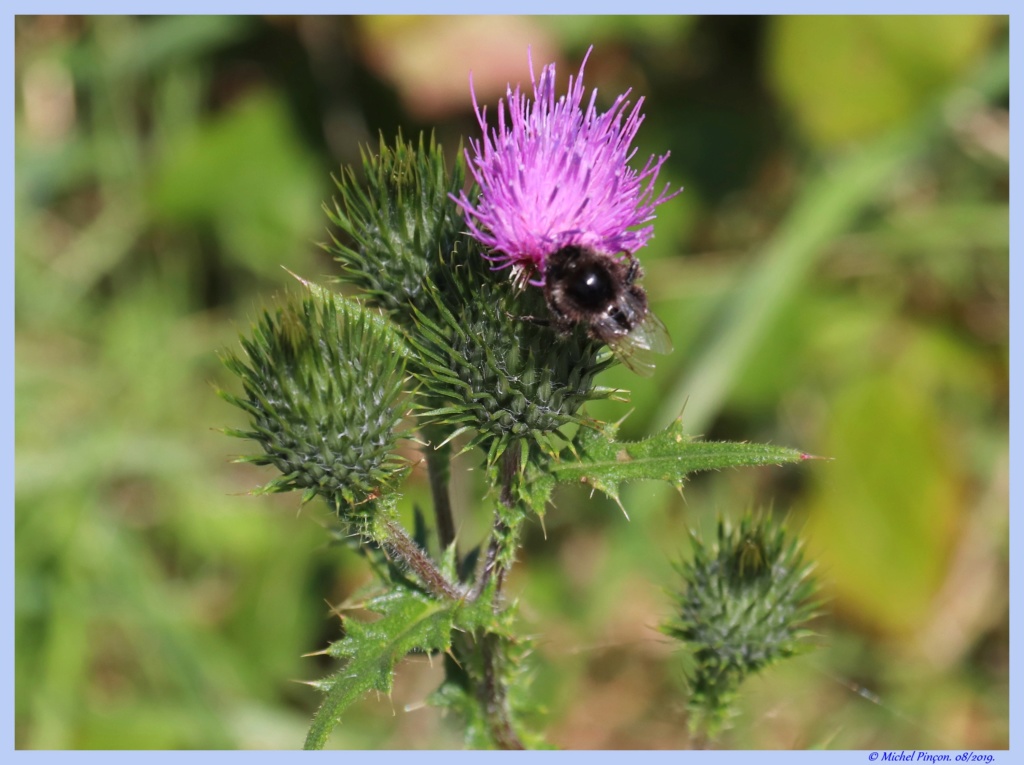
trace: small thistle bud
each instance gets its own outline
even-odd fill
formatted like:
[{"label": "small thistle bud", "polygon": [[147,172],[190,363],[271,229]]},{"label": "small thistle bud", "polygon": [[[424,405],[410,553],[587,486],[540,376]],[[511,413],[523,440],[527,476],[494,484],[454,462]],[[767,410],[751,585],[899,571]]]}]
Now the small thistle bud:
[{"label": "small thistle bud", "polygon": [[466,178],[460,161],[449,176],[441,148],[432,138],[426,145],[421,134],[418,146],[404,142],[400,134],[393,149],[381,138],[378,155],[365,150],[361,153],[366,187],[360,185],[352,168],[345,168],[335,181],[340,197],[331,207],[324,205],[329,218],[352,242],[350,246],[332,235],[332,243],[324,246],[344,268],[340,279],[362,289],[371,304],[385,309],[402,325],[411,326],[411,306],[427,311],[430,303],[424,296],[425,280],[438,265],[440,256],[451,252],[465,227],[460,211],[451,201],[450,196],[462,190]]},{"label": "small thistle bud", "polygon": [[240,340],[247,359],[231,353],[224,360],[227,367],[241,378],[245,393],[241,398],[222,391],[220,395],[249,414],[251,430],[228,430],[229,435],[258,441],[264,454],[243,457],[241,461],[274,466],[283,474],[260,488],[261,493],[303,489],[303,502],[320,494],[340,515],[351,514],[361,505],[392,490],[409,467],[395,452],[404,369],[405,350],[399,335],[383,318],[371,314],[357,304],[339,298],[324,300],[309,296],[298,303],[288,302],[273,313],[265,312],[250,337]]},{"label": "small thistle bud", "polygon": [[718,525],[717,544],[707,544],[693,534],[694,559],[677,567],[683,581],[675,619],[662,627],[665,633],[685,643],[692,654],[694,664],[689,677],[692,693],[690,701],[691,728],[713,735],[727,725],[734,712],[736,693],[744,678],[800,651],[810,633],[801,626],[816,615],[815,597],[817,585],[811,574],[812,566],[803,562],[800,543],[788,537],[783,528],[766,518],[747,515],[736,529],[723,519]]}]

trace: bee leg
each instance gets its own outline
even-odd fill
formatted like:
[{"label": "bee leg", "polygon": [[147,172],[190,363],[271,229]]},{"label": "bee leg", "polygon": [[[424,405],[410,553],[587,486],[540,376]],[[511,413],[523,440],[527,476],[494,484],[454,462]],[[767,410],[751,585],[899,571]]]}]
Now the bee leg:
[{"label": "bee leg", "polygon": [[553,313],[551,318],[538,317],[530,315],[516,315],[506,311],[506,316],[511,319],[530,323],[536,326],[547,327],[551,327],[557,332],[564,335],[570,334],[575,326],[575,322],[563,315]]},{"label": "bee leg", "polygon": [[527,322],[539,326],[551,326],[551,319],[529,315],[519,315],[506,311],[507,318],[514,320]]},{"label": "bee leg", "polygon": [[642,275],[642,271],[639,262],[632,253],[627,253],[629,260],[629,264],[625,275],[624,280],[627,285],[633,285]]}]

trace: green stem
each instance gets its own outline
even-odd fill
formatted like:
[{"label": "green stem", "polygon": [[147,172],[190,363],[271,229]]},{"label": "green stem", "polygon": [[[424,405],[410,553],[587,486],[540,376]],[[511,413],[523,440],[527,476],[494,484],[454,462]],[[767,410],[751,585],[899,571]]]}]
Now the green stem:
[{"label": "green stem", "polygon": [[[495,509],[493,526],[486,554],[470,599],[477,600],[494,580],[493,611],[499,613],[501,605],[501,593],[508,569],[514,559],[519,536],[517,531],[526,512],[518,498],[516,482],[521,478],[522,445],[518,440],[512,442],[503,453],[498,466],[499,504]],[[512,725],[507,702],[507,688],[502,677],[503,647],[503,635],[488,632],[479,637],[472,649],[479,655],[482,676],[477,681],[476,694],[486,719],[491,739],[497,748],[505,750],[521,750],[526,749]]]},{"label": "green stem", "polygon": [[[450,473],[450,447],[446,445],[439,448],[429,446],[425,447],[425,452],[439,544],[443,552],[456,543],[456,533],[448,488]],[[459,558],[457,548],[455,553],[456,561]]]}]

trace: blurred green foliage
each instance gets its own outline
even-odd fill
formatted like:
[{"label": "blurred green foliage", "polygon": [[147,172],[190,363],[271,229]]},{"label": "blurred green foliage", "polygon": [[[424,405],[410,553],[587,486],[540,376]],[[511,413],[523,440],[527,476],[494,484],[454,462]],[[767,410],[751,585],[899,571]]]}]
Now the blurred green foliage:
[{"label": "blurred green foliage", "polygon": [[[686,748],[682,672],[657,628],[671,606],[661,589],[693,526],[710,528],[716,513],[769,504],[799,522],[829,594],[829,617],[816,623],[823,648],[744,687],[744,713],[721,745],[740,748],[998,748],[1007,747],[1008,22],[998,17],[421,18],[21,17],[16,20],[16,676],[16,745],[25,748],[298,748],[318,696],[294,681],[326,674],[309,654],[339,636],[331,611],[368,579],[361,560],[321,528],[323,510],[292,498],[243,496],[270,475],[229,461],[237,445],[215,430],[242,424],[208,384],[231,385],[216,357],[289,279],[279,265],[313,278],[337,268],[313,243],[325,238],[331,172],[357,159],[359,146],[432,128],[452,158],[462,137],[477,134],[467,92],[471,68],[481,103],[494,103],[507,82],[526,81],[526,43],[537,65],[558,58],[563,79],[594,42],[586,79],[606,100],[629,87],[646,100],[639,155],[673,151],[665,171],[686,193],[660,211],[654,241],[642,255],[650,297],[678,347],[650,381],[613,369],[602,382],[633,390],[631,405],[600,401],[593,413],[623,423],[623,436],[640,437],[678,414],[705,436],[786,444],[834,459],[798,467],[702,475],[680,496],[637,483],[622,494],[631,522],[607,499],[562,489],[509,581],[545,666],[536,683],[550,711],[551,742],[566,748]],[[439,668],[412,660],[400,669],[392,698],[358,704],[332,738],[345,748],[457,746],[461,736],[420,704],[437,684]],[[487,520],[475,516],[482,486],[456,466],[453,475],[460,534],[474,544]],[[413,472],[402,512],[429,501],[423,474]],[[461,35],[467,44],[437,45],[443,35]]]}]

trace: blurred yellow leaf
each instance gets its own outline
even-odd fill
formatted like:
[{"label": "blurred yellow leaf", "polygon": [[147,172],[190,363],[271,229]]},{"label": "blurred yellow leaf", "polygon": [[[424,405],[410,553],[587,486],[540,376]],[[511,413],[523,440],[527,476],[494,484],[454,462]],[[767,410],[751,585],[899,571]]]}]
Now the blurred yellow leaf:
[{"label": "blurred yellow leaf", "polygon": [[994,16],[781,16],[774,20],[769,32],[768,67],[770,80],[779,97],[787,104],[807,136],[824,147],[870,137],[901,124],[942,93],[979,57],[999,20]]},{"label": "blurred yellow leaf", "polygon": [[963,466],[957,464],[936,398],[915,384],[914,378],[893,367],[846,387],[832,403],[829,430],[823,449],[835,461],[821,469],[817,488],[812,494],[807,531],[810,546],[822,567],[824,585],[832,590],[834,610],[852,615],[871,628],[890,634],[906,634],[926,618],[942,581],[962,510]]}]

